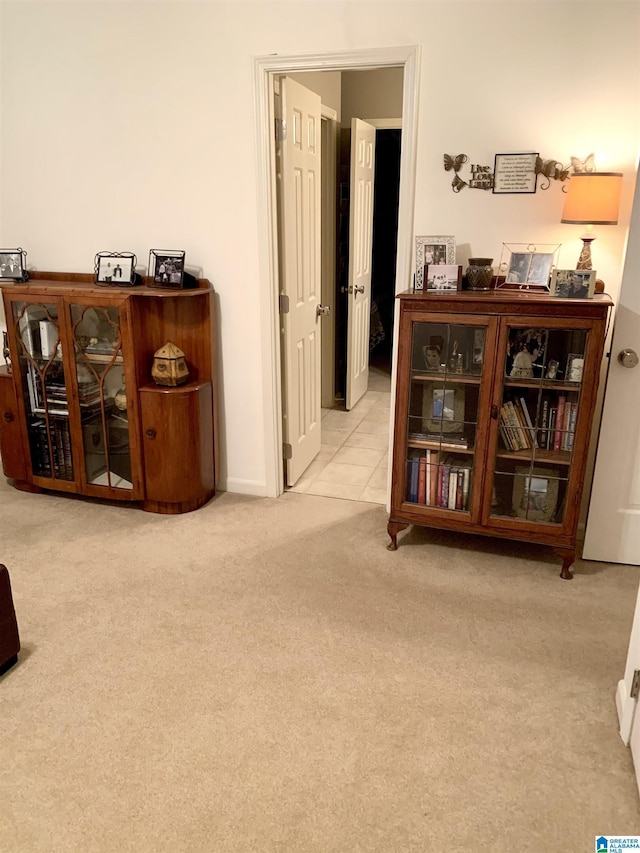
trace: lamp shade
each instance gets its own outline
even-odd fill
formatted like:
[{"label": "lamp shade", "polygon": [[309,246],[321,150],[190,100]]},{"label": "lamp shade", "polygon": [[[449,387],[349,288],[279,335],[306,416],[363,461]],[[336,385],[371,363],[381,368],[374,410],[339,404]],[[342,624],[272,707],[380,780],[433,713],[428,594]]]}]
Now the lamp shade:
[{"label": "lamp shade", "polygon": [[569,224],[602,225],[616,225],[618,221],[618,215],[623,175],[619,173],[606,172],[574,173],[569,182],[568,191],[565,201],[561,222]]}]

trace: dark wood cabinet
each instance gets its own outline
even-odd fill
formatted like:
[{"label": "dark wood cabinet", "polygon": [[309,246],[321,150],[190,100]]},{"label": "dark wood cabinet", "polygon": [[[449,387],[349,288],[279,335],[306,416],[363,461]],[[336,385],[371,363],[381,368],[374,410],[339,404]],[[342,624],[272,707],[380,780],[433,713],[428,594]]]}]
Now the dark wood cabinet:
[{"label": "dark wood cabinet", "polygon": [[391,550],[396,550],[398,533],[410,524],[495,536],[550,545],[562,559],[562,578],[572,577],[580,503],[584,485],[588,449],[611,301],[604,294],[588,300],[562,299],[539,293],[502,290],[486,293],[458,292],[450,294],[406,293],[399,296],[400,321],[390,524]]},{"label": "dark wood cabinet", "polygon": [[[88,274],[32,273],[29,282],[2,285],[13,369],[0,373],[0,402],[3,412],[0,431],[3,470],[18,489],[31,490],[46,489],[138,503],[145,509],[168,514],[198,509],[214,495],[216,462],[215,343],[215,296],[209,281],[199,279],[195,288],[186,290],[161,290],[144,284],[133,287],[99,287]],[[175,387],[151,385],[153,354],[169,340],[184,352],[189,373],[188,383]]]}]

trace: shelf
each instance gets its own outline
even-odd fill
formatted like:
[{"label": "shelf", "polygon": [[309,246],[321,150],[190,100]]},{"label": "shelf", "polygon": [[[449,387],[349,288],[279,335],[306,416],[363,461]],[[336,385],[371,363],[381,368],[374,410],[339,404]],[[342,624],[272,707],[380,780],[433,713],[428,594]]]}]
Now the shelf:
[{"label": "shelf", "polygon": [[429,449],[473,455],[476,448],[472,447],[465,447],[449,443],[445,441],[440,442],[436,441],[418,440],[408,439],[407,444],[408,448],[421,449]]},{"label": "shelf", "polygon": [[536,388],[542,388],[547,390],[570,391],[578,391],[581,387],[581,383],[577,382],[571,382],[545,379],[541,378],[527,379],[504,377],[503,387]]},{"label": "shelf", "polygon": [[114,358],[114,354],[99,354],[87,353],[84,351],[76,355],[76,364],[107,364],[111,363],[116,364],[123,364],[123,359],[122,355],[118,355]]},{"label": "shelf", "polygon": [[509,459],[516,461],[520,461],[529,462],[533,461],[537,463],[545,462],[562,465],[571,465],[572,451],[553,451],[536,448],[528,450],[514,451],[510,451],[499,449],[496,454],[496,458]]},{"label": "shelf", "polygon": [[412,381],[427,382],[443,382],[449,384],[470,384],[479,385],[481,381],[481,375],[459,374],[448,372],[435,372],[437,371],[427,372],[422,371],[418,372],[412,372],[411,377]]}]

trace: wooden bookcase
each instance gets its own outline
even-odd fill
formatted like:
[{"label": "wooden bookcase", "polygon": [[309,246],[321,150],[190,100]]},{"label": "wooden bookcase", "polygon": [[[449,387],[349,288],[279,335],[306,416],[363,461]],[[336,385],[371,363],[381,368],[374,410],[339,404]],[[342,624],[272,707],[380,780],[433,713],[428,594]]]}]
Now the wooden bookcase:
[{"label": "wooden bookcase", "polygon": [[406,293],[399,295],[400,321],[391,505],[389,522],[390,550],[397,549],[397,534],[410,524],[481,534],[549,545],[562,559],[561,577],[569,579],[576,552],[576,535],[592,423],[611,301],[604,294],[588,300],[560,299],[549,295],[504,289],[486,293],[456,292],[450,294]]},{"label": "wooden bookcase", "polygon": [[[217,454],[215,340],[215,296],[211,283],[201,278],[193,289],[173,290],[148,287],[146,283],[133,287],[100,287],[91,275],[35,272],[26,283],[1,284],[11,352],[12,371],[0,367],[0,449],[5,474],[19,490],[38,491],[44,489],[137,503],[145,510],[164,513],[181,513],[199,508],[215,494]],[[154,353],[169,340],[183,350],[189,371],[188,382],[177,387],[157,386],[150,377]]]}]

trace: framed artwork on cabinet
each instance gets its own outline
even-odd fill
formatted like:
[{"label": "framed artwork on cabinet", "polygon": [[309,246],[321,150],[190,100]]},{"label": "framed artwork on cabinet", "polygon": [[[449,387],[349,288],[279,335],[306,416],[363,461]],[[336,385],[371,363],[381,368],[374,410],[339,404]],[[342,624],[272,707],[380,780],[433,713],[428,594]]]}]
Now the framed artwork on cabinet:
[{"label": "framed artwork on cabinet", "polygon": [[453,264],[431,264],[425,266],[423,278],[423,291],[439,293],[453,292],[461,290],[462,278],[462,266]]},{"label": "framed artwork on cabinet", "polygon": [[586,299],[593,297],[595,289],[596,275],[596,271],[592,270],[554,270],[551,281],[551,291],[552,295],[562,298]]},{"label": "framed artwork on cabinet", "polygon": [[197,282],[194,276],[185,271],[185,261],[186,253],[182,250],[158,250],[150,250],[149,261],[149,276],[152,282],[150,286],[177,289],[188,288],[197,286]]},{"label": "framed artwork on cabinet", "polygon": [[558,472],[552,469],[535,467],[532,469],[523,466],[515,468],[512,508],[516,517],[538,522],[551,522],[556,514],[559,487]]},{"label": "framed artwork on cabinet", "polygon": [[539,291],[549,291],[552,272],[555,267],[560,248],[559,244],[538,246],[531,244],[503,244],[497,288],[516,289]]},{"label": "framed artwork on cabinet", "polygon": [[455,239],[453,235],[441,236],[416,236],[416,252],[415,283],[414,290],[421,292],[424,288],[424,279],[425,267],[430,265],[455,264],[456,257]]},{"label": "framed artwork on cabinet", "polygon": [[94,264],[95,280],[98,285],[107,287],[112,286],[117,287],[137,285],[135,268],[137,259],[135,254],[130,252],[105,252],[96,253]]},{"label": "framed artwork on cabinet", "polygon": [[464,421],[465,401],[464,388],[460,386],[447,386],[440,382],[426,382],[423,391],[422,414],[422,429],[424,433],[431,435],[445,434],[449,435],[462,434],[464,427]]},{"label": "framed artwork on cabinet", "polygon": [[25,281],[29,278],[25,266],[26,252],[20,248],[10,249],[0,249],[0,279],[6,280]]}]

